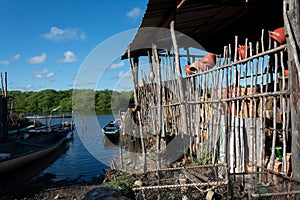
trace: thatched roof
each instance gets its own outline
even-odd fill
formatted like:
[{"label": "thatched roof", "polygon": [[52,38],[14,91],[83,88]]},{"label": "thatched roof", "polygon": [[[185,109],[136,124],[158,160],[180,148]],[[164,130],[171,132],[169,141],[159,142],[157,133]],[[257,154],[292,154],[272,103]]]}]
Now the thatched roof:
[{"label": "thatched roof", "polygon": [[[234,35],[239,36],[239,41],[244,41],[245,38],[249,38],[250,41],[256,41],[260,40],[261,30],[264,29],[267,36],[267,31],[283,26],[282,6],[283,4],[282,0],[212,0],[184,0],[180,1],[172,0],[149,0],[142,22],[133,40],[130,45],[133,50],[130,57],[146,55],[146,50],[137,48],[140,46],[145,47],[153,43],[157,45],[160,41],[167,42],[161,39],[165,37],[165,33],[155,33],[143,28],[148,27],[154,27],[169,28],[170,23],[174,18],[175,22],[175,30],[188,36],[195,40],[204,47],[207,51],[219,53],[223,52],[223,46],[230,44],[234,44]],[[179,39],[179,45],[182,47],[190,45],[189,43],[181,44]],[[128,58],[126,52],[122,57],[122,59]]]}]

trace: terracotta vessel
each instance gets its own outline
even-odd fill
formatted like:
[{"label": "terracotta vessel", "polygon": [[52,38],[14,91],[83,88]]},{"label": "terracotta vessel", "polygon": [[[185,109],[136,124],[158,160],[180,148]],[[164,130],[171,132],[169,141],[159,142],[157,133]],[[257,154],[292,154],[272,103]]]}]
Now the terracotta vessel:
[{"label": "terracotta vessel", "polygon": [[200,71],[205,71],[205,64],[200,61],[198,61],[197,64],[198,69],[202,70]]},{"label": "terracotta vessel", "polygon": [[273,31],[269,31],[269,33],[270,37],[274,39],[281,44],[285,42],[286,41],[285,30],[284,32],[284,27],[279,27],[281,28],[278,28]]},{"label": "terracotta vessel", "polygon": [[238,52],[239,58],[244,59],[246,58],[246,52],[249,47],[250,46],[247,46],[247,49],[245,45],[239,45],[238,50]]},{"label": "terracotta vessel", "polygon": [[188,65],[184,67],[185,72],[189,75],[191,75],[197,73],[198,71],[197,67],[194,66],[196,65]]},{"label": "terracotta vessel", "polygon": [[284,77],[288,77],[289,75],[289,70],[284,70]]},{"label": "terracotta vessel", "polygon": [[215,64],[215,59],[216,61],[215,54],[211,53],[209,53],[205,55],[200,61],[201,62],[204,64],[206,64],[208,66],[214,66]]}]

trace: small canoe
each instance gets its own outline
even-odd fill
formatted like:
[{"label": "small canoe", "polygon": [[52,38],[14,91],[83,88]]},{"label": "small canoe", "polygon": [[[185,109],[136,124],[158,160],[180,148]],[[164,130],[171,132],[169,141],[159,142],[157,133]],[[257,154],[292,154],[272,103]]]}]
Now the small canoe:
[{"label": "small canoe", "polygon": [[110,139],[115,139],[119,138],[119,128],[118,123],[114,120],[112,120],[103,127],[102,130],[105,135],[106,136]]}]

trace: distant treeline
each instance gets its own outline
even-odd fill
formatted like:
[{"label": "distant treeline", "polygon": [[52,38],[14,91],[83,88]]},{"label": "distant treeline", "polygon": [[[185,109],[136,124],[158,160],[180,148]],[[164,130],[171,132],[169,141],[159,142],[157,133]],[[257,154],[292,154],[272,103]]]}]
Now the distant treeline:
[{"label": "distant treeline", "polygon": [[79,90],[75,90],[71,89],[70,90],[58,91],[51,89],[46,89],[38,92],[28,91],[24,92],[15,90],[8,92],[9,99],[8,103],[9,105],[8,109],[20,113],[27,115],[35,115],[50,114],[52,110],[52,114],[66,113],[77,112],[83,112],[88,113],[96,111],[97,114],[101,114],[118,113],[119,110],[128,109],[129,104],[133,102],[133,92],[118,92],[110,90],[104,90],[96,91],[88,89]]}]

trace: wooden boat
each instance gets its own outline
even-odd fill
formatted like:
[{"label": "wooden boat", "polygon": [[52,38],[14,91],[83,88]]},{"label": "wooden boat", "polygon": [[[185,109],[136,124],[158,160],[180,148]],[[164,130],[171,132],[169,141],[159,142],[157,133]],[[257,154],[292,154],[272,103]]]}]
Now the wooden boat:
[{"label": "wooden boat", "polygon": [[48,134],[56,132],[62,133],[66,133],[72,131],[74,127],[74,122],[63,122],[65,123],[60,123],[49,126],[43,126],[31,129],[26,132],[29,136],[30,137],[34,137],[36,136]]},{"label": "wooden boat", "polygon": [[24,133],[28,132],[29,130],[34,128],[34,125],[28,125],[28,126],[18,129],[8,130],[8,135],[9,141],[12,141],[17,139],[18,137],[18,139],[22,137]]},{"label": "wooden boat", "polygon": [[44,135],[34,137],[19,141],[0,144],[0,173],[13,170],[25,165],[38,159],[50,153],[59,147],[67,138],[67,134],[63,133],[54,133],[50,134]]},{"label": "wooden boat", "polygon": [[105,135],[106,136],[110,139],[114,139],[114,140],[119,138],[119,128],[118,123],[114,120],[112,120],[103,127],[102,130]]}]

